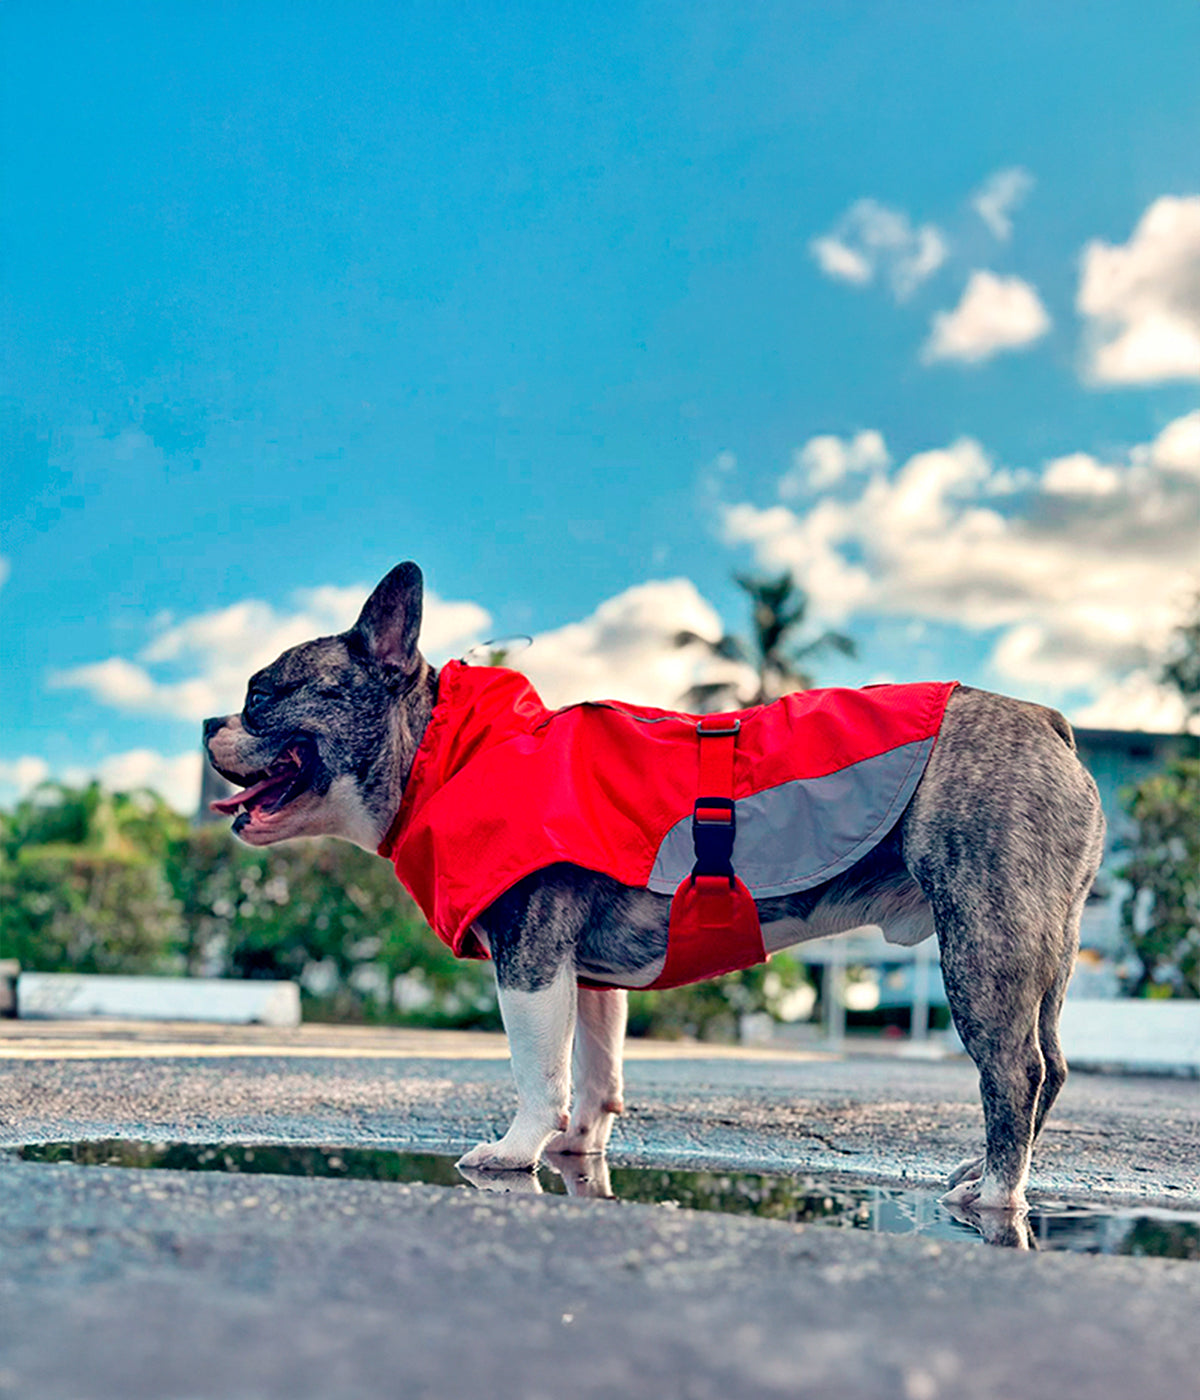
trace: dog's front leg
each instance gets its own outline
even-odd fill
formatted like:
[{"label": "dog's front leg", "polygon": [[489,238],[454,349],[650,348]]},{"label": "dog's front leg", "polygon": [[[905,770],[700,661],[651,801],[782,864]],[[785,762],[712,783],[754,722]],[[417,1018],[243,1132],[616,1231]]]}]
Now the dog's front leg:
[{"label": "dog's front leg", "polygon": [[569,1126],[551,1140],[547,1147],[549,1152],[582,1155],[603,1153],[607,1147],[615,1115],[623,1112],[623,1052],[628,1010],[628,993],[624,989],[579,987],[578,992],[574,1055],[574,1097]]},{"label": "dog's front leg", "polygon": [[504,975],[498,977],[499,1006],[508,1038],[518,1097],[517,1115],[507,1133],[497,1142],[480,1144],[461,1159],[459,1166],[477,1170],[507,1170],[535,1168],[550,1137],[567,1128],[570,1087],[570,1050],[576,1011],[575,971],[570,960],[565,960],[549,983],[532,991],[506,984]]}]

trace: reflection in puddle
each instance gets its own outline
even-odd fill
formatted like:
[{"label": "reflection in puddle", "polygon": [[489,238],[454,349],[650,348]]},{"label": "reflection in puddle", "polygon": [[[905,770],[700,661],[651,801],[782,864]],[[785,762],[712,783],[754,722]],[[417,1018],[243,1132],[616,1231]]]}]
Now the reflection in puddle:
[{"label": "reflection in puddle", "polygon": [[535,1173],[461,1173],[450,1156],[379,1149],[280,1145],[212,1145],[116,1140],[28,1145],[14,1150],[22,1160],[43,1163],[287,1175],[429,1184],[496,1191],[590,1196],[896,1234],[920,1235],[932,1239],[980,1239],[1013,1247],[1200,1260],[1200,1214],[1138,1208],[1101,1210],[1055,1202],[1035,1202],[1028,1217],[981,1218],[950,1213],[933,1190],[827,1184],[807,1177],[731,1171],[703,1171],[611,1166],[604,1158],[553,1157]]}]

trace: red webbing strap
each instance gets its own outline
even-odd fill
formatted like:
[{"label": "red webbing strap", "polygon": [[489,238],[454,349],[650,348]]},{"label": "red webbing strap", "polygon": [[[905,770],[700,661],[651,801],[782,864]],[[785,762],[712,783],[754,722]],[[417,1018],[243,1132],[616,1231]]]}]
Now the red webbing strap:
[{"label": "red webbing strap", "polygon": [[[705,716],[696,724],[699,742],[699,781],[695,817],[701,821],[716,821],[732,827],[734,814],[721,807],[704,807],[705,798],[716,798],[732,802],[734,791],[734,755],[740,722],[717,716]],[[698,895],[697,918],[700,929],[706,934],[718,935],[732,924],[733,912],[730,880],[722,875],[695,874],[693,878]]]},{"label": "red webbing strap", "polygon": [[683,985],[756,964],[766,959],[755,903],[746,888],[733,874],[701,872],[703,838],[711,833],[717,845],[731,852],[734,823],[734,758],[739,721],[722,716],[705,716],[696,724],[699,741],[698,797],[695,804],[693,829],[697,850],[697,871],[685,879],[676,892],[672,905],[666,957],[662,973],[650,986],[660,988]]},{"label": "red webbing strap", "polygon": [[739,723],[720,716],[705,716],[697,723],[697,733],[700,739],[698,798],[712,797],[732,800],[734,793],[734,756]]}]

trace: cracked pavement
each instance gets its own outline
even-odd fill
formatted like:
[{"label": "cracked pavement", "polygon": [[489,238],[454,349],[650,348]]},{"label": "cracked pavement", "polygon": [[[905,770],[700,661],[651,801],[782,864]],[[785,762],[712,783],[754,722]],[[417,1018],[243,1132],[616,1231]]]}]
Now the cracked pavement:
[{"label": "cracked pavement", "polygon": [[[378,1182],[41,1165],[0,1157],[4,1247],[0,1254],[0,1396],[244,1397],[419,1396],[751,1397],[800,1395],[935,1400],[940,1396],[1174,1397],[1191,1392],[1200,1363],[1200,1264],[1162,1259],[1034,1253],[624,1203]],[[505,1125],[514,1097],[500,1038],[305,1026],[294,1032],[7,1022],[0,1036],[0,1140],[9,1143],[118,1136],[189,1141],[320,1143],[457,1152]],[[627,1112],[610,1155],[614,1163],[788,1170],[846,1182],[934,1183],[979,1145],[981,1120],[972,1068],[967,1063],[641,1045],[632,1047]],[[1036,1155],[1031,1195],[1200,1209],[1200,1088],[1194,1080],[1072,1076]]]}]

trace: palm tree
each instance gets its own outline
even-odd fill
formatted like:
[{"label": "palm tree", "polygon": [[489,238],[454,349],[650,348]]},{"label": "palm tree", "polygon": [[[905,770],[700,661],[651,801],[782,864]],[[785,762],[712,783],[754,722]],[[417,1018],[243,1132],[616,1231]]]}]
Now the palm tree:
[{"label": "palm tree", "polygon": [[1189,614],[1174,630],[1171,647],[1161,669],[1159,679],[1161,683],[1175,690],[1183,702],[1184,708],[1183,733],[1191,732],[1193,718],[1200,717],[1200,591],[1192,600]]},{"label": "palm tree", "polygon": [[808,593],[797,585],[790,570],[775,576],[734,575],[736,583],[749,595],[752,607],[753,644],[727,633],[714,642],[691,631],[679,631],[674,638],[677,648],[699,643],[716,659],[741,662],[754,668],[758,683],[753,695],[740,694],[737,680],[695,683],[681,699],[692,710],[703,713],[725,708],[738,708],[765,703],[791,692],[812,688],[814,680],[806,665],[811,657],[831,649],[850,657],[858,654],[854,640],[843,633],[829,630],[797,646],[791,638],[805,624],[809,603]]}]

